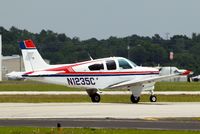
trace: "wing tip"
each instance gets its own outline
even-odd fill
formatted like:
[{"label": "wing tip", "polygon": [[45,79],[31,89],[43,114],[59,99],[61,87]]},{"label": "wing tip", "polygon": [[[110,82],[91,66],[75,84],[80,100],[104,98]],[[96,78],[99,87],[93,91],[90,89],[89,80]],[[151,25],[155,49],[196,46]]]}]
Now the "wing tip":
[{"label": "wing tip", "polygon": [[183,71],[181,75],[188,75],[193,73],[192,70],[185,70],[184,73]]}]

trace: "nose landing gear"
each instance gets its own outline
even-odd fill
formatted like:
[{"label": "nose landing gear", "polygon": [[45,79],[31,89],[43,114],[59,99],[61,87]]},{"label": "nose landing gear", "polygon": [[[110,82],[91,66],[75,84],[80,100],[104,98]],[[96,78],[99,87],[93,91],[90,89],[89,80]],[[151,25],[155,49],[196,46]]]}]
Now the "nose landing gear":
[{"label": "nose landing gear", "polygon": [[152,102],[156,102],[157,101],[157,97],[155,95],[151,95],[150,98],[151,103]]},{"label": "nose landing gear", "polygon": [[155,94],[154,96],[154,91],[152,90],[150,91],[151,95],[149,99],[150,99],[150,102],[156,102],[157,100],[157,98]]}]

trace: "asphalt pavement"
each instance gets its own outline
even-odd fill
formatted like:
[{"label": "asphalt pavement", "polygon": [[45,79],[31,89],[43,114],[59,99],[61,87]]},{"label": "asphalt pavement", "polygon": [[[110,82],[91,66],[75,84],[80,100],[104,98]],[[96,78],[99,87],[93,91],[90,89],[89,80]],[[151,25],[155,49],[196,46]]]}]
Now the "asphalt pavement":
[{"label": "asphalt pavement", "polygon": [[200,121],[182,120],[155,120],[148,120],[128,119],[104,119],[86,118],[88,119],[80,118],[65,118],[61,119],[60,118],[56,119],[6,119],[0,120],[0,126],[17,126],[40,127],[48,127],[53,128],[51,127],[56,127],[59,123],[61,127],[66,128],[103,128],[122,129],[141,129],[162,130],[192,130],[199,131],[200,129]]}]

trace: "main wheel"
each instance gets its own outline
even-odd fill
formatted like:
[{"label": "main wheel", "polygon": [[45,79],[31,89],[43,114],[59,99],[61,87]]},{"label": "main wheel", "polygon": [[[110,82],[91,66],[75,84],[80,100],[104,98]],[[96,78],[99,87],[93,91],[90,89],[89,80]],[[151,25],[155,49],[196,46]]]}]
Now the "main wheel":
[{"label": "main wheel", "polygon": [[132,94],[130,98],[132,103],[138,103],[140,101],[140,97],[137,97],[133,95]]},{"label": "main wheel", "polygon": [[157,97],[155,95],[151,95],[150,98],[151,103],[152,102],[156,102],[157,101]]},{"label": "main wheel", "polygon": [[92,102],[100,102],[100,95],[96,93],[92,95],[91,98]]}]

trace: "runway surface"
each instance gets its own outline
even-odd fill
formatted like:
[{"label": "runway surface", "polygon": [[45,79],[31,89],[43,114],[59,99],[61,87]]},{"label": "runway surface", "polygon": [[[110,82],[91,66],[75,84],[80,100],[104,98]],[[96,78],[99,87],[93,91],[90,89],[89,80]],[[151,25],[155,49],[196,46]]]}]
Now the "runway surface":
[{"label": "runway surface", "polygon": [[58,123],[63,127],[69,128],[103,128],[132,129],[144,129],[163,130],[200,130],[200,122],[198,121],[184,120],[159,120],[151,121],[147,120],[129,119],[98,119],[92,118],[88,119],[78,118],[66,118],[60,119],[61,118],[57,119],[14,119],[8,120],[4,119],[0,119],[0,126],[23,126],[42,127],[56,127]]},{"label": "runway surface", "polygon": [[200,103],[182,103],[146,103],[132,104],[110,103],[0,103],[0,126],[22,126],[55,127],[57,123],[61,123],[62,127],[75,127],[110,128],[120,128],[143,129],[162,129],[169,130],[167,129],[176,130],[200,130],[200,121],[196,121],[188,120],[184,121],[170,120],[163,120],[163,118],[192,117],[200,117]]},{"label": "runway surface", "polygon": [[180,103],[182,102],[174,103],[163,103],[157,102],[159,103],[145,103],[133,104],[111,103],[0,103],[0,119],[27,118],[107,118],[130,119],[139,119],[151,118],[186,117],[200,117],[200,102],[194,103]]},{"label": "runway surface", "polygon": [[[87,91],[0,91],[0,95],[89,95],[85,92]],[[200,91],[155,91],[154,93],[157,95],[200,95]],[[99,94],[106,95],[129,95],[133,94],[129,91],[104,91],[101,93]],[[149,92],[142,92],[142,94],[149,94]]]}]

